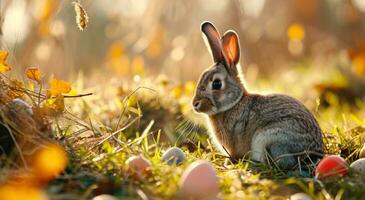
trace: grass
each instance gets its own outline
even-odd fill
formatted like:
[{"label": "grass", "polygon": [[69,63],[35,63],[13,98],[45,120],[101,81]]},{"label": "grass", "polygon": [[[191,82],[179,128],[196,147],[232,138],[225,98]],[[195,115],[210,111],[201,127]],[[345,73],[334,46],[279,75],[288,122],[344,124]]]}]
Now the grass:
[{"label": "grass", "polygon": [[[301,177],[296,173],[289,174],[274,167],[246,160],[238,163],[225,165],[225,157],[215,150],[207,136],[207,132],[202,119],[190,110],[190,99],[194,85],[190,82],[182,85],[170,83],[166,78],[162,80],[144,76],[140,81],[122,85],[113,79],[108,81],[96,80],[87,80],[91,83],[103,83],[87,88],[84,85],[86,77],[79,76],[72,86],[81,93],[95,92],[90,96],[65,100],[66,108],[63,114],[53,120],[54,133],[52,137],[64,146],[69,156],[69,164],[64,172],[44,188],[51,199],[89,199],[97,194],[110,193],[122,199],[182,199],[179,189],[180,178],[185,168],[195,160],[208,160],[213,164],[219,176],[220,192],[217,199],[286,199],[292,194],[298,192],[306,193],[315,199],[365,199],[365,177],[352,171],[345,177],[339,177],[323,180]],[[324,99],[319,99],[320,94],[313,90],[313,85],[319,81],[333,83],[343,78],[334,70],[330,79],[323,78],[321,69],[305,65],[306,69],[300,66],[295,66],[290,70],[281,73],[281,77],[290,77],[282,81],[272,76],[248,81],[251,91],[263,91],[272,90],[292,95],[304,102],[316,116],[325,134],[326,153],[331,154],[340,154],[350,163],[358,158],[358,152],[365,140],[365,108],[365,104],[359,100],[356,106],[338,102],[340,98],[333,93],[324,94]],[[132,177],[126,168],[125,162],[131,155],[144,155],[152,164],[152,174],[137,180]],[[186,159],[181,166],[168,166],[160,161],[162,153],[171,146],[177,146],[183,149],[186,155]],[[9,175],[14,167],[4,165],[1,173]],[[320,105],[325,99],[327,106]],[[101,77],[106,80],[111,77]]]}]

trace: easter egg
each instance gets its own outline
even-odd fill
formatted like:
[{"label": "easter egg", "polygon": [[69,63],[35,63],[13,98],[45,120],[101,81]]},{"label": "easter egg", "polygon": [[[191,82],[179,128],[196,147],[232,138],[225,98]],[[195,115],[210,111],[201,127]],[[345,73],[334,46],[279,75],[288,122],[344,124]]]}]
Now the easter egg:
[{"label": "easter egg", "polygon": [[315,175],[320,178],[330,177],[335,176],[344,176],[347,174],[348,170],[348,168],[346,162],[342,157],[335,155],[331,155],[325,157],[321,160],[316,168]]},{"label": "easter egg", "polygon": [[173,165],[175,162],[178,165],[182,164],[182,163],[185,159],[185,155],[183,151],[180,148],[176,147],[172,147],[165,152],[161,158],[162,163],[163,162],[165,162],[169,165]]},{"label": "easter egg", "polygon": [[196,161],[189,166],[184,172],[181,179],[180,184],[181,191],[183,196],[190,199],[211,199],[215,197],[219,192],[218,177],[213,167],[209,161]]},{"label": "easter egg", "polygon": [[365,158],[361,158],[353,162],[350,166],[350,168],[357,172],[364,174],[365,174]]},{"label": "easter egg", "polygon": [[118,198],[114,196],[107,194],[103,194],[96,196],[91,199],[93,200],[118,200]]},{"label": "easter egg", "polygon": [[298,193],[294,194],[290,196],[290,200],[312,200],[312,198],[308,195],[304,193]]},{"label": "easter egg", "polygon": [[151,169],[151,164],[149,160],[142,156],[132,156],[126,160],[126,164],[129,172],[133,175],[137,177],[140,177],[149,173]]},{"label": "easter egg", "polygon": [[365,158],[365,143],[360,151],[359,156],[359,158]]},{"label": "easter egg", "polygon": [[28,114],[30,115],[33,115],[33,111],[30,105],[23,100],[19,98],[16,98],[12,100],[13,106],[17,107],[13,109],[18,110],[16,109],[20,110],[24,110]]}]

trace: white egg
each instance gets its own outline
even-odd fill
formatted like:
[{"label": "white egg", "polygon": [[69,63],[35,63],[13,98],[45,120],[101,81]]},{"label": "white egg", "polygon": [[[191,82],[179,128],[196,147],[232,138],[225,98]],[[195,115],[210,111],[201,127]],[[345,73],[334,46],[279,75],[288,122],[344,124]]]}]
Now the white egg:
[{"label": "white egg", "polygon": [[298,193],[294,194],[290,196],[290,200],[312,200],[312,198],[308,195],[304,193]]},{"label": "white egg", "polygon": [[365,143],[360,151],[359,156],[361,158],[365,158]]},{"label": "white egg", "polygon": [[183,196],[187,198],[198,199],[212,199],[218,194],[219,190],[219,180],[214,168],[210,162],[201,160],[202,161],[196,161],[189,166],[184,172],[181,179],[180,184],[181,191]]},{"label": "white egg", "polygon": [[361,158],[353,162],[350,166],[350,168],[357,172],[364,174],[365,174],[365,158]]},{"label": "white egg", "polygon": [[96,196],[91,199],[93,200],[118,200],[118,198],[114,196],[107,194],[103,194]]},{"label": "white egg", "polygon": [[161,158],[162,163],[163,162],[165,162],[169,165],[173,165],[175,162],[178,165],[182,164],[182,163],[185,159],[185,155],[183,151],[180,148],[176,147],[172,147],[165,152]]}]

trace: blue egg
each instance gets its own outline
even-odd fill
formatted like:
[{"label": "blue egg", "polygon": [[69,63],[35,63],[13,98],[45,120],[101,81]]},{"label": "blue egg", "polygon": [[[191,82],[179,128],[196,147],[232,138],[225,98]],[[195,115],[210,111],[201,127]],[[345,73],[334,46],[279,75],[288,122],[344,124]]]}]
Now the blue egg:
[{"label": "blue egg", "polygon": [[172,147],[165,152],[161,158],[161,161],[167,163],[168,165],[172,165],[174,164],[178,165],[182,164],[182,163],[185,159],[185,155],[183,151],[180,148],[176,147]]}]

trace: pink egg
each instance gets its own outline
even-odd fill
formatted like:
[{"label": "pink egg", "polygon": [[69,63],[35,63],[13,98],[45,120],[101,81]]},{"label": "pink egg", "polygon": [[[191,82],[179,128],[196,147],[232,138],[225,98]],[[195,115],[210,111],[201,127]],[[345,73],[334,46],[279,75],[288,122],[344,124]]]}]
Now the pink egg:
[{"label": "pink egg", "polygon": [[332,155],[324,157],[322,160],[321,160],[316,168],[315,175],[320,178],[330,177],[335,176],[344,176],[347,174],[348,170],[347,164],[345,160],[341,157],[336,155]]},{"label": "pink egg", "polygon": [[184,172],[181,179],[180,184],[182,195],[188,198],[197,199],[209,199],[213,198],[218,194],[219,190],[218,177],[215,170],[210,162],[201,160],[202,161],[196,161],[189,166]]},{"label": "pink egg", "polygon": [[140,177],[144,175],[148,175],[151,169],[151,164],[149,160],[142,156],[132,156],[126,160],[126,164],[128,168],[128,170],[133,176]]},{"label": "pink egg", "polygon": [[294,194],[290,196],[290,200],[312,200],[312,198],[308,195],[304,193],[298,193]]}]

